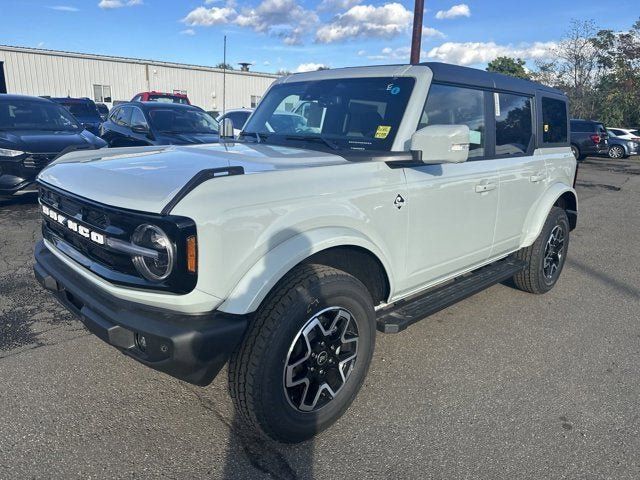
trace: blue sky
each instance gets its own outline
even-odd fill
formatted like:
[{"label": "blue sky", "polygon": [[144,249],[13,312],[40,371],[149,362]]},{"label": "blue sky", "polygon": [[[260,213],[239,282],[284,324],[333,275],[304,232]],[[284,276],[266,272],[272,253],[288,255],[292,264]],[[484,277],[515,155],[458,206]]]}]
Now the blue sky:
[{"label": "blue sky", "polygon": [[[166,0],[0,0],[2,11],[0,44],[13,45],[151,59],[206,65],[214,65],[222,61],[222,37],[228,36],[228,61],[233,64],[242,61],[254,62],[254,70],[272,72],[282,69],[300,71],[323,65],[333,67],[374,64],[407,63],[414,1],[328,0],[188,0],[184,1]],[[594,19],[603,28],[621,30],[629,28],[639,16],[638,0],[619,0],[613,8],[601,0],[541,0],[533,2],[514,0],[426,0],[425,25],[422,60],[437,60],[480,67],[499,54],[516,55],[526,58],[532,66],[536,58],[544,57],[567,29],[571,19]]]}]

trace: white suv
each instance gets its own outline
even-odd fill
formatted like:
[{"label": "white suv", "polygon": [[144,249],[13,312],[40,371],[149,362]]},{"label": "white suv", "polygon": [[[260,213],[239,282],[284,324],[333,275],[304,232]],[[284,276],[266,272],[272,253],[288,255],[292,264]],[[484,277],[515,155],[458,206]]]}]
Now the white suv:
[{"label": "white suv", "polygon": [[519,289],[542,294],[555,285],[565,262],[570,234],[577,222],[576,161],[569,149],[567,99],[561,92],[531,82],[462,67],[430,64],[338,69],[288,76],[275,82],[245,126],[239,141],[217,145],[145,147],[69,153],[39,174],[44,239],[36,247],[35,276],[94,333],[129,356],[153,368],[198,385],[207,385],[228,361],[229,388],[241,419],[260,432],[283,442],[303,441],[332,424],[350,405],[363,382],[373,353],[376,331],[393,333],[490,285],[511,278]]}]

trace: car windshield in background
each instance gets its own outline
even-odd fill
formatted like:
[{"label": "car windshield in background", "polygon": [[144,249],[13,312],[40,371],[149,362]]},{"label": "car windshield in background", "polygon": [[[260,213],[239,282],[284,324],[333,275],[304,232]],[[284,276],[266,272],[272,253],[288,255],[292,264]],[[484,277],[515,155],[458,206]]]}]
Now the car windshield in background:
[{"label": "car windshield in background", "polygon": [[307,142],[324,148],[389,151],[392,145],[414,86],[415,80],[409,77],[387,78],[362,78],[332,79],[281,84],[274,86],[261,101],[256,111],[244,127],[244,137],[260,136],[264,141],[281,143],[296,142]]},{"label": "car windshield in background", "polygon": [[149,95],[148,99],[151,101],[166,103],[175,103],[188,105],[188,102],[186,98],[167,95]]},{"label": "car windshield in background", "polygon": [[154,108],[149,110],[149,116],[153,127],[159,131],[165,133],[175,133],[180,134],[187,133],[218,134],[218,123],[209,115],[203,111],[195,109],[160,108]]},{"label": "car windshield in background", "polygon": [[90,103],[78,102],[61,102],[59,103],[69,110],[72,114],[78,118],[95,118],[99,120],[99,113],[96,107],[93,107]]},{"label": "car windshield in background", "polygon": [[78,123],[66,109],[56,103],[45,101],[37,101],[17,99],[13,100],[0,100],[0,130],[29,130],[62,131],[76,131],[81,129]]}]

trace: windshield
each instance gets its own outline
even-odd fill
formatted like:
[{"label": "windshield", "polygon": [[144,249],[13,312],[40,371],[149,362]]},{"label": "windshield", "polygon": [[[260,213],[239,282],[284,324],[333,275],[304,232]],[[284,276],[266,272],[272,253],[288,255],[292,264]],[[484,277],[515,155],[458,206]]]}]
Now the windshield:
[{"label": "windshield", "polygon": [[390,151],[415,82],[412,77],[388,78],[348,78],[289,83],[275,85],[261,101],[256,111],[244,127],[243,136],[248,137],[259,135],[263,141],[283,143],[304,141],[337,149]]},{"label": "windshield", "polygon": [[73,114],[76,118],[94,118],[100,121],[99,113],[97,109],[93,104],[86,102],[63,102],[58,102]]},{"label": "windshield", "polygon": [[149,95],[148,100],[151,101],[161,102],[165,103],[169,103],[188,104],[188,100],[184,97],[180,97],[168,95]]},{"label": "windshield", "polygon": [[163,133],[187,133],[218,134],[218,124],[211,116],[204,112],[196,109],[158,108],[148,110],[149,117],[154,128]]},{"label": "windshield", "polygon": [[78,123],[66,109],[55,103],[47,101],[40,101],[24,99],[6,99],[0,100],[0,130],[35,130],[58,131],[76,131],[81,129]]}]

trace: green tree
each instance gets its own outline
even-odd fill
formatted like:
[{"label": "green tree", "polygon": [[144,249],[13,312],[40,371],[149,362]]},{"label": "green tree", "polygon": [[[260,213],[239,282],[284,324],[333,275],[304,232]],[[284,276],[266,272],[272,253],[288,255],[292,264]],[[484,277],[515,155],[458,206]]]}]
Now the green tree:
[{"label": "green tree", "polygon": [[506,56],[501,56],[488,63],[486,71],[500,73],[523,79],[529,79],[530,75],[525,67],[526,62],[520,58],[514,58]]},{"label": "green tree", "polygon": [[597,53],[596,58],[601,74],[597,87],[597,95],[599,118],[608,125],[625,127],[640,125],[640,19],[626,32],[615,32],[611,30],[600,30],[592,40]]},{"label": "green tree", "polygon": [[216,68],[230,70],[234,70],[233,66],[230,64],[221,62],[214,67]]}]

